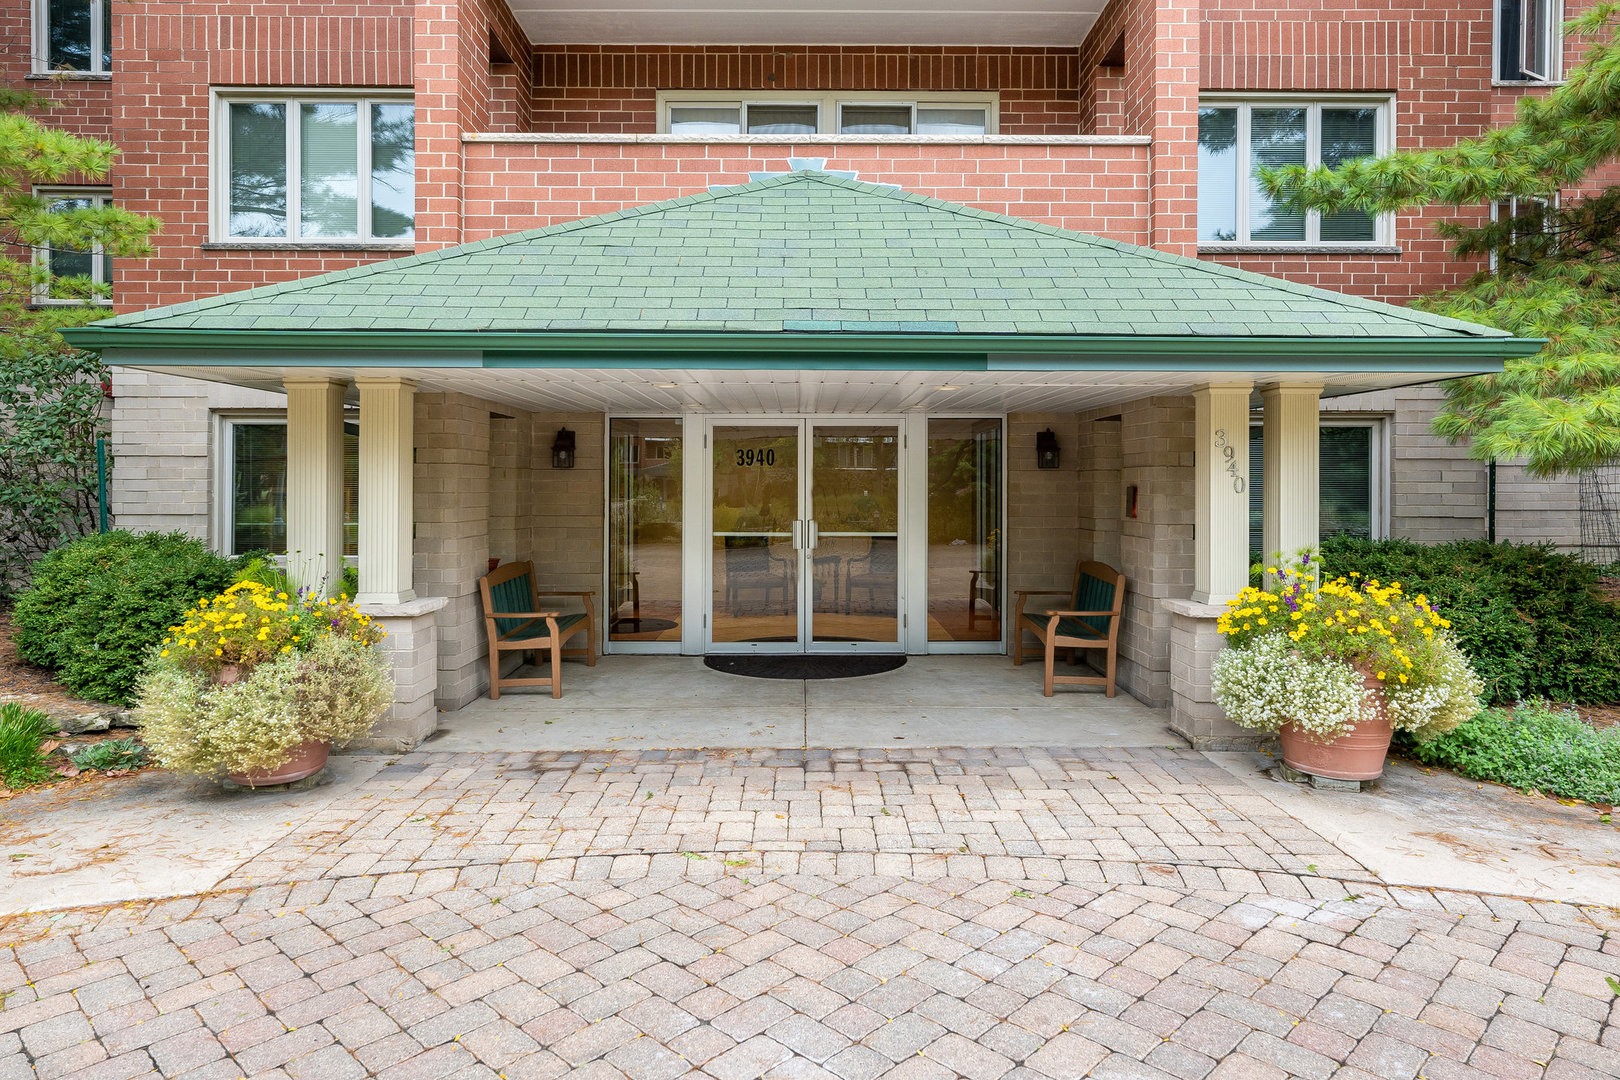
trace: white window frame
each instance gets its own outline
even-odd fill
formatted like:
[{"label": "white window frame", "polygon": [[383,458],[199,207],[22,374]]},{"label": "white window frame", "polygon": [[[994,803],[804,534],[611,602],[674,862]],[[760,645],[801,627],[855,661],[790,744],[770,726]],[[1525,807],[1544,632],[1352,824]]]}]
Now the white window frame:
[{"label": "white window frame", "polygon": [[[1389,498],[1391,487],[1390,469],[1391,465],[1390,425],[1386,416],[1346,415],[1324,412],[1319,414],[1318,428],[1339,427],[1357,427],[1370,429],[1369,446],[1369,495],[1371,539],[1387,539],[1391,534],[1392,510]],[[1254,412],[1251,416],[1250,427],[1251,437],[1263,429],[1263,414]]]},{"label": "white window frame", "polygon": [[109,67],[103,63],[103,56],[109,49],[104,37],[106,23],[105,6],[113,0],[87,0],[90,6],[90,69],[84,70],[51,67],[49,57],[50,40],[49,27],[49,0],[31,0],[32,21],[32,61],[31,68],[34,74],[58,74],[107,76],[111,73]]},{"label": "white window frame", "polygon": [[[850,91],[821,94],[785,93],[740,93],[736,91],[688,91],[662,90],[657,92],[657,129],[659,134],[670,134],[672,108],[685,107],[733,107],[738,109],[742,132],[740,136],[707,136],[711,138],[789,138],[793,136],[747,135],[746,108],[750,105],[815,105],[818,110],[817,135],[840,136],[843,105],[871,105],[910,106],[912,114],[911,127],[915,130],[917,107],[983,109],[986,116],[986,136],[999,132],[999,93],[992,92]],[[961,136],[920,136],[909,134],[881,136],[842,136],[847,138],[926,139],[947,140]]]},{"label": "white window frame", "polygon": [[1320,165],[1322,109],[1371,108],[1378,109],[1375,125],[1375,156],[1386,156],[1395,150],[1394,124],[1395,96],[1389,95],[1331,97],[1287,95],[1242,94],[1200,96],[1198,108],[1237,108],[1237,128],[1236,239],[1229,241],[1199,241],[1200,250],[1343,249],[1386,248],[1394,245],[1394,213],[1374,214],[1374,235],[1369,241],[1320,240],[1321,211],[1307,210],[1303,240],[1247,240],[1250,227],[1250,117],[1253,108],[1307,108],[1306,167]]},{"label": "white window frame", "polygon": [[[1492,7],[1493,24],[1491,77],[1493,85],[1512,86],[1557,84],[1564,81],[1564,0],[1511,0],[1519,6],[1519,32],[1514,42],[1504,42],[1501,12],[1502,0],[1495,0]],[[1547,69],[1545,74],[1529,72],[1523,62],[1526,39],[1526,23],[1523,10],[1531,4],[1542,8],[1549,27],[1548,55],[1540,59]],[[1503,46],[1508,45],[1512,54],[1519,59],[1517,65],[1524,79],[1503,79],[1502,74]]]},{"label": "white window frame", "polygon": [[[210,115],[210,235],[212,243],[273,248],[300,247],[356,247],[414,250],[415,238],[378,238],[371,236],[371,105],[376,104],[414,104],[413,92],[387,89],[359,89],[348,92],[300,89],[248,90],[212,88]],[[295,121],[303,104],[355,104],[357,111],[357,237],[301,237],[300,174],[301,124]],[[283,236],[267,237],[234,236],[229,232],[231,159],[229,109],[232,104],[266,102],[282,104],[286,109],[287,188],[286,205],[287,234]]]},{"label": "white window frame", "polygon": [[[91,198],[97,207],[111,204],[113,200],[112,188],[106,187],[67,186],[43,186],[34,188],[34,195],[42,199]],[[88,304],[109,306],[113,303],[111,295],[84,298],[54,297],[50,295],[50,284],[48,281],[35,286],[32,301],[37,306],[76,306]],[[95,244],[91,251],[92,264],[91,281],[111,283],[106,274],[105,256],[101,244]],[[49,270],[52,251],[49,245],[42,245],[34,250],[34,262],[41,267]]]},{"label": "white window frame", "polygon": [[[238,554],[234,549],[233,511],[234,507],[234,462],[235,430],[240,426],[279,426],[286,429],[288,422],[286,410],[257,410],[214,411],[214,442],[211,520],[215,552],[228,559]],[[359,424],[359,413],[351,408],[344,411],[344,424]],[[344,555],[344,566],[358,566],[358,556]],[[285,568],[286,552],[273,556],[277,565]]]}]

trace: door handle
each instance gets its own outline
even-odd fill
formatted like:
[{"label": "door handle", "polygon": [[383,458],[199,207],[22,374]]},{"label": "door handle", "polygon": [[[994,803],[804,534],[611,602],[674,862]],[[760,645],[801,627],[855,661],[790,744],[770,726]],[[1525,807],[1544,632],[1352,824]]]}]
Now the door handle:
[{"label": "door handle", "polygon": [[805,539],[804,522],[798,519],[791,521],[792,531],[792,543],[795,550],[803,550],[806,545]]},{"label": "door handle", "polygon": [[808,543],[807,545],[809,549],[813,550],[819,547],[819,525],[815,520],[811,519],[806,521],[809,531]]}]

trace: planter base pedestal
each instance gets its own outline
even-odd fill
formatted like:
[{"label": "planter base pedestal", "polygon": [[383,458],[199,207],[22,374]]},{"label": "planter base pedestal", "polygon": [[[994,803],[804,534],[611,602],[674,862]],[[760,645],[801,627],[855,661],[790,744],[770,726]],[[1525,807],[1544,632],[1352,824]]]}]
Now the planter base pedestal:
[{"label": "planter base pedestal", "polygon": [[251,785],[241,784],[227,777],[220,781],[222,788],[229,792],[257,792],[282,793],[309,790],[319,786],[325,777],[324,766],[321,771],[294,781],[278,784],[263,784]]},{"label": "planter base pedestal", "polygon": [[1299,771],[1279,761],[1276,771],[1279,778],[1292,783],[1308,784],[1316,789],[1337,791],[1354,792],[1369,790],[1377,784],[1377,780],[1345,780]]}]

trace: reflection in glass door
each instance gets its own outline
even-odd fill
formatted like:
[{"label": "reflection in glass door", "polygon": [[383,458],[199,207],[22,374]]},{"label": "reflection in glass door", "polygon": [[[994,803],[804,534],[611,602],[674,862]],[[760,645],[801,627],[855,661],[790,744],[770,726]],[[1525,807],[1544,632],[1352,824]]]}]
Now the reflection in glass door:
[{"label": "reflection in glass door", "polygon": [[710,646],[722,651],[892,651],[900,647],[900,463],[902,442],[898,423],[779,422],[719,423],[712,428],[712,531],[710,557]]},{"label": "reflection in glass door", "polygon": [[800,641],[799,596],[800,469],[799,464],[800,424],[760,426],[718,424],[713,430],[713,490],[711,602],[710,630],[712,643],[784,643],[791,649]]},{"label": "reflection in glass door", "polygon": [[899,643],[899,430],[895,424],[844,426],[814,424],[811,441],[810,506],[810,579],[811,643],[819,644]]}]

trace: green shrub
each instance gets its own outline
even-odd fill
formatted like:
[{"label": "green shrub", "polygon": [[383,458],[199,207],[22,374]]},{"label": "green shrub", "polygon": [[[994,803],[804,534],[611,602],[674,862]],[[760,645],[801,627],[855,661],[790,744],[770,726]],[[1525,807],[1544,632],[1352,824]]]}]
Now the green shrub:
[{"label": "green shrub", "polygon": [[1536,697],[1591,704],[1620,702],[1620,608],[1598,592],[1598,569],[1575,557],[1556,552],[1549,546],[1467,541],[1430,546],[1403,540],[1376,541],[1338,537],[1323,542],[1321,559],[1329,575],[1355,573],[1382,581],[1400,581],[1409,595],[1425,593],[1432,605],[1452,622],[1452,632],[1481,679],[1487,704],[1501,705]]},{"label": "green shrub", "polygon": [[55,726],[43,712],[10,702],[0,705],[0,779],[8,788],[19,789],[48,779],[51,771],[41,750],[44,740],[55,730]]},{"label": "green shrub", "polygon": [[133,736],[120,739],[110,739],[83,746],[71,752],[69,756],[74,765],[83,770],[107,771],[135,769],[144,764],[147,756],[146,750]]},{"label": "green shrub", "polygon": [[83,538],[48,553],[36,564],[30,588],[18,597],[13,613],[14,640],[21,659],[53,669],[62,683],[80,697],[130,704],[145,654],[201,598],[218,593],[232,583],[233,563],[209,551],[201,541],[180,533],[144,534],[115,531]]},{"label": "green shrub", "polygon": [[1620,803],[1620,726],[1600,731],[1582,721],[1572,710],[1536,700],[1508,708],[1490,708],[1450,732],[1421,744],[1406,740],[1398,741],[1396,747],[1425,764],[1447,767],[1473,779],[1491,781],[1561,797],[1608,804]]}]

